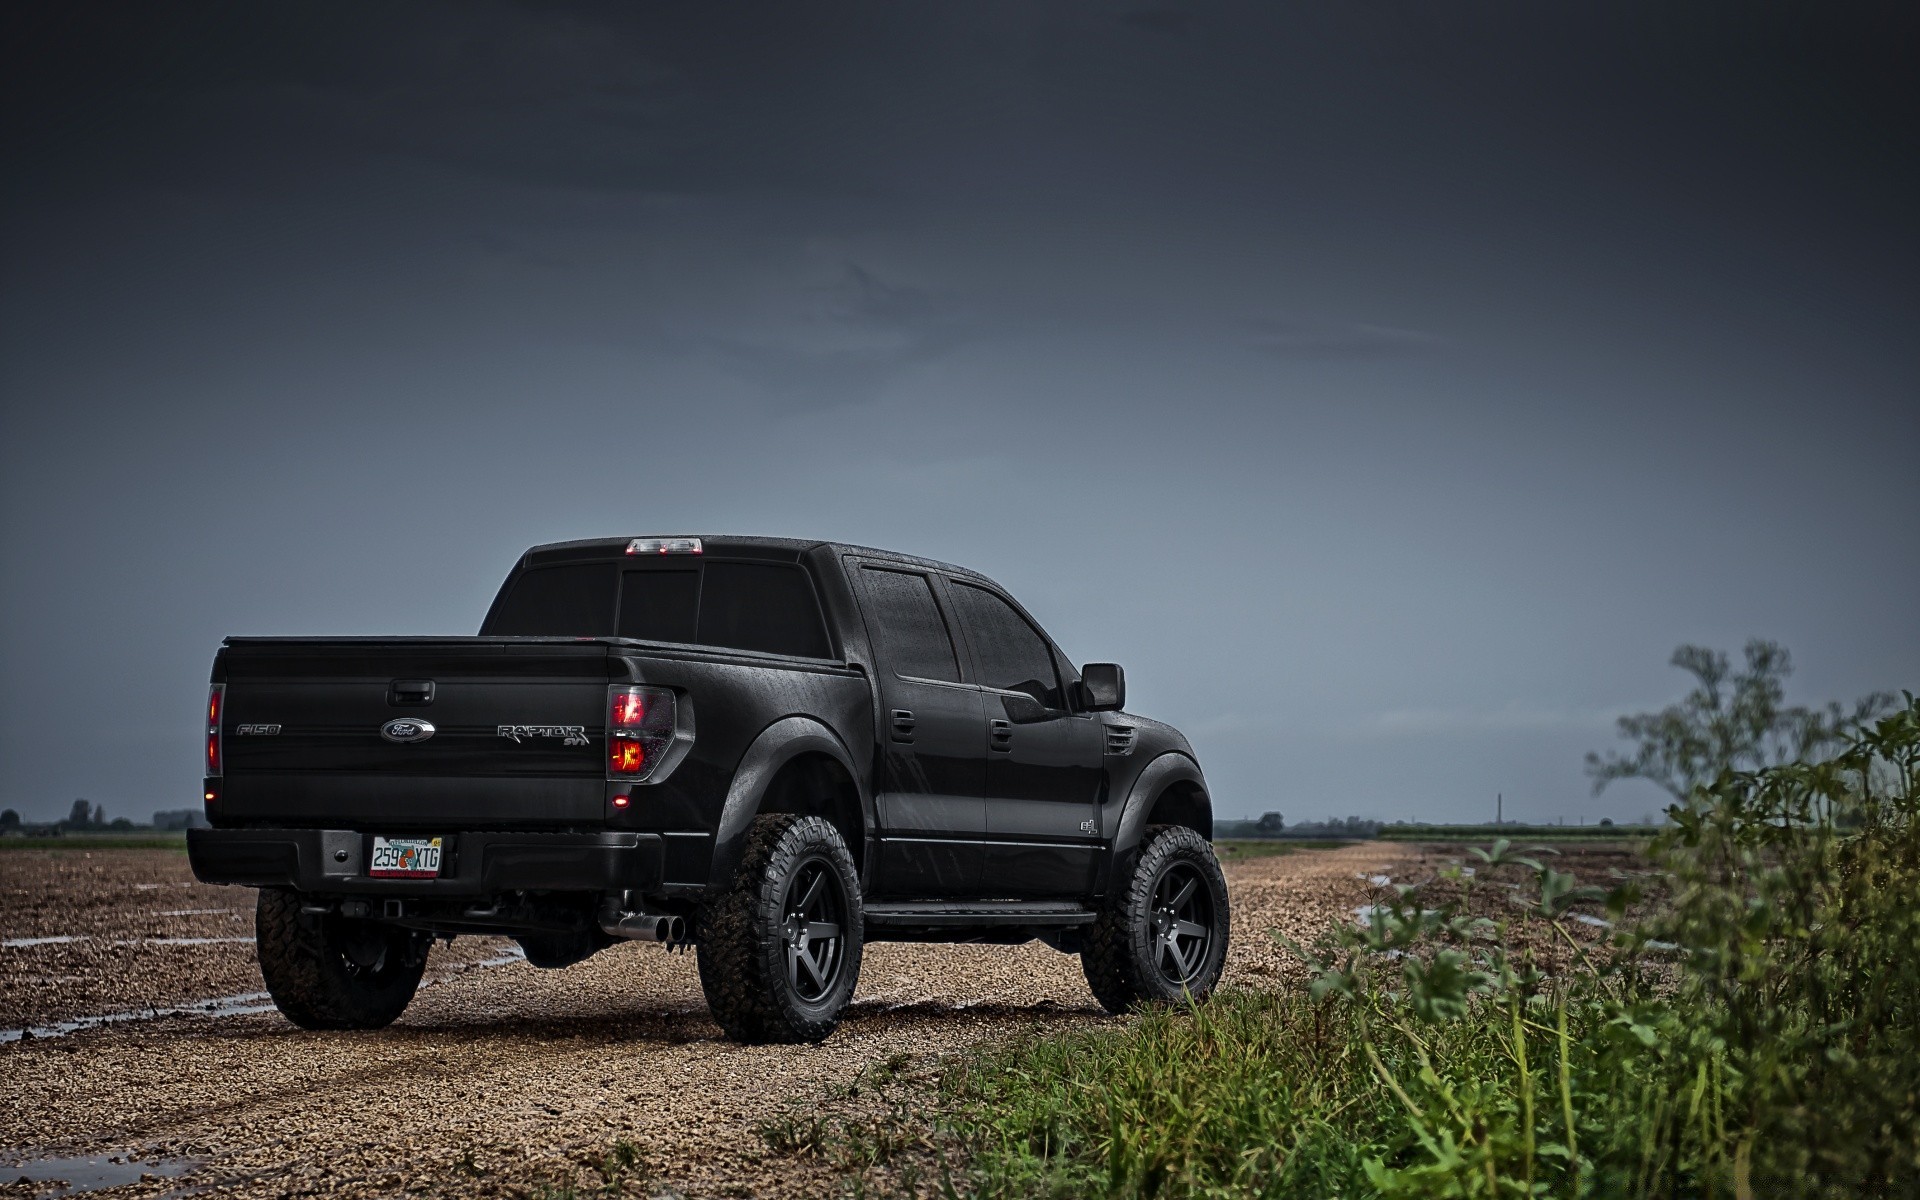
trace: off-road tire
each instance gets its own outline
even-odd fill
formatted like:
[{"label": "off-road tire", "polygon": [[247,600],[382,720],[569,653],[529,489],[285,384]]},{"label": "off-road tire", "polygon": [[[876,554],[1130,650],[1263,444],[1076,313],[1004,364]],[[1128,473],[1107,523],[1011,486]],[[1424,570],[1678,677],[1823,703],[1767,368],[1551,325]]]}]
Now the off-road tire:
[{"label": "off-road tire", "polygon": [[[730,887],[707,903],[700,912],[696,955],[700,979],[711,1013],[730,1039],[751,1043],[819,1042],[833,1031],[857,981],[864,938],[858,877],[850,854],[838,831],[822,817],[773,814],[757,817],[750,829],[745,850]],[[817,878],[825,890],[838,883],[840,939],[827,984],[805,977],[795,985],[789,955],[795,944],[805,954],[812,942],[794,939],[793,908],[802,898],[791,893]]]},{"label": "off-road tire", "polygon": [[[1082,969],[1096,998],[1106,1010],[1116,1015],[1150,1003],[1185,1004],[1205,998],[1216,986],[1223,971],[1228,945],[1229,908],[1225,880],[1209,842],[1194,829],[1180,826],[1151,826],[1130,863],[1122,864],[1096,922],[1088,928],[1081,952]],[[1156,911],[1157,890],[1167,883],[1176,892],[1189,881],[1196,885],[1181,912],[1206,921],[1186,920],[1183,925],[1205,925],[1208,933],[1203,945],[1195,935],[1185,939],[1192,956],[1190,973],[1166,970],[1165,963],[1179,960],[1177,949],[1171,959],[1163,942],[1168,918]]]},{"label": "off-road tire", "polygon": [[298,1026],[312,1030],[378,1029],[389,1025],[402,1014],[414,996],[423,974],[431,939],[427,935],[374,922],[350,920],[336,914],[302,915],[302,896],[288,889],[262,888],[257,902],[256,939],[259,962],[268,992],[281,1013]]}]

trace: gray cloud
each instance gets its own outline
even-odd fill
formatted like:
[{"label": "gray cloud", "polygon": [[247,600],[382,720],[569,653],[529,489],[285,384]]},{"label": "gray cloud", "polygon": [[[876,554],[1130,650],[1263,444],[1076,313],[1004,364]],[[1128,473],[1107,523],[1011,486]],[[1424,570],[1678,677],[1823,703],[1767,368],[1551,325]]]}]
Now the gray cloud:
[{"label": "gray cloud", "polygon": [[818,289],[824,315],[831,319],[876,327],[924,332],[944,326],[951,327],[960,317],[958,305],[951,297],[943,296],[925,288],[883,281],[865,266],[849,262],[840,280]]},{"label": "gray cloud", "polygon": [[700,335],[694,342],[728,370],[795,411],[814,412],[869,402],[898,378],[984,336],[985,328],[956,298],[925,288],[886,280],[862,264],[848,261],[835,281],[803,290],[792,312],[782,314],[757,336]]},{"label": "gray cloud", "polygon": [[1438,353],[1450,345],[1445,337],[1421,331],[1362,323],[1318,323],[1278,317],[1267,317],[1253,321],[1249,344],[1262,352],[1279,358],[1310,360],[1371,360],[1416,357]]},{"label": "gray cloud", "polygon": [[[53,817],[80,795],[137,816],[197,795],[195,723],[210,654],[225,633],[470,632],[512,559],[534,541],[666,529],[758,531],[898,546],[1000,575],[1074,653],[1126,662],[1140,710],[1188,725],[1222,810],[1473,817],[1503,790],[1511,813],[1597,812],[1580,759],[1612,740],[1598,715],[1669,696],[1672,646],[1774,636],[1795,649],[1808,702],[1920,679],[1920,478],[1915,477],[1920,157],[1910,153],[1920,74],[1899,7],[1841,0],[1768,21],[1733,3],[1374,5],[1345,0],[737,6],[493,0],[281,5],[103,3],[0,6],[0,500],[0,805]],[[115,738],[93,734],[102,680],[114,681]],[[1609,790],[1613,816],[1637,816],[1643,800]]]},{"label": "gray cloud", "polygon": [[1139,29],[1160,34],[1182,34],[1192,28],[1196,20],[1194,13],[1186,9],[1166,7],[1148,7],[1126,11],[1120,18],[1125,23]]}]

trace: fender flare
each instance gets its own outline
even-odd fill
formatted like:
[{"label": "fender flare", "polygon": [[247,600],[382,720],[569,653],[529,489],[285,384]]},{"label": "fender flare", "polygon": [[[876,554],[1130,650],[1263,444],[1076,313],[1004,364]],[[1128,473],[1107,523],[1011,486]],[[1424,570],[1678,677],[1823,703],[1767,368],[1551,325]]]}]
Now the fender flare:
[{"label": "fender flare", "polygon": [[[873,799],[843,742],[827,725],[813,718],[795,715],[783,718],[766,727],[747,748],[730,782],[716,831],[707,884],[710,895],[729,886],[743,854],[748,831],[759,811],[769,785],[783,766],[803,753],[823,753],[837,761],[853,781],[859,795],[862,841],[867,840],[874,825]],[[866,861],[865,847],[848,847]]]},{"label": "fender flare", "polygon": [[[1149,814],[1155,802],[1169,786],[1187,781],[1199,788],[1211,815],[1211,799],[1198,763],[1191,757],[1178,751],[1167,751],[1155,758],[1135,777],[1121,810],[1108,859],[1109,873],[1119,864],[1127,862],[1143,840]],[[1211,837],[1211,828],[1201,831]]]}]

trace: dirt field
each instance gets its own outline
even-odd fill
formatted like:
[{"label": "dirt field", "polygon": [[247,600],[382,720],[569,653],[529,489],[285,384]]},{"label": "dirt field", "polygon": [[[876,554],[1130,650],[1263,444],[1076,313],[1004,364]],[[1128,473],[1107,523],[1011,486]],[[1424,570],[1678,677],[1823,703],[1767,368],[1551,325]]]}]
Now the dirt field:
[{"label": "dirt field", "polygon": [[[848,1084],[876,1062],[921,1060],[1038,1026],[1101,1021],[1074,959],[1046,948],[871,946],[856,999],[841,1029],[821,1047],[742,1047],[722,1041],[703,1006],[691,957],[628,943],[564,971],[538,971],[512,957],[506,941],[468,938],[434,950],[426,985],[400,1024],[377,1034],[321,1034],[298,1031],[266,1005],[251,947],[253,892],[198,885],[178,852],[127,850],[0,852],[0,1038],[0,1163],[0,1195],[43,1195],[48,1178],[115,1185],[98,1195],[535,1194],[625,1140],[638,1152],[622,1179],[633,1195],[734,1196],[832,1192],[835,1182],[767,1149],[754,1126]],[[1374,874],[1407,881],[1429,875],[1453,853],[1377,843],[1228,862],[1235,916],[1228,982],[1267,982],[1297,971],[1265,934],[1276,927],[1304,940],[1369,897]]]}]

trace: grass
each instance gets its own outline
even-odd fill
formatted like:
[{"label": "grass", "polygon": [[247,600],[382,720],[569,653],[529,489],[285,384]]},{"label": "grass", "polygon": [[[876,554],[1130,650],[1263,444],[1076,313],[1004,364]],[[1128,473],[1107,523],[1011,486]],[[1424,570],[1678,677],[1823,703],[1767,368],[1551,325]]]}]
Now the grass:
[{"label": "grass", "polygon": [[1196,1014],[1157,1010],[1125,1026],[1038,1037],[982,1053],[948,1074],[942,1091],[954,1128],[973,1155],[977,1191],[984,1196],[1126,1196],[1223,1194],[1282,1197],[1366,1193],[1365,1158],[1391,1149],[1396,1134],[1392,1096],[1370,1082],[1357,1010],[1316,1006],[1304,994],[1224,990]]},{"label": "grass", "polygon": [[1213,843],[1216,854],[1222,862],[1287,855],[1300,850],[1320,850],[1338,848],[1354,844],[1352,842],[1329,839],[1322,840],[1222,839]]},{"label": "grass", "polygon": [[[589,1200],[592,1196],[602,1198],[652,1194],[650,1165],[643,1151],[633,1142],[620,1138],[601,1156],[578,1156],[569,1174],[535,1182],[530,1189],[514,1189],[531,1200]],[[475,1163],[473,1153],[469,1150],[455,1166],[467,1178],[477,1180],[489,1174]]]},{"label": "grass", "polygon": [[955,1200],[959,1193],[949,1153],[957,1148],[936,1123],[937,1080],[946,1063],[940,1056],[899,1052],[864,1068],[851,1083],[829,1089],[824,1096],[793,1103],[754,1124],[755,1133],[771,1154],[822,1169],[841,1195],[853,1197],[935,1196]]},{"label": "grass", "polygon": [[0,850],[88,850],[115,849],[169,849],[184,853],[186,849],[185,833],[150,831],[146,832],[73,833],[56,836],[0,836]]},{"label": "grass", "polygon": [[[971,1157],[974,1186],[981,1196],[1219,1197],[1796,1197],[1920,1197],[1920,908],[1920,702],[1860,733],[1834,759],[1723,775],[1675,808],[1650,853],[1663,872],[1657,881],[1626,878],[1608,895],[1501,841],[1476,853],[1477,872],[1398,892],[1360,925],[1337,924],[1314,950],[1294,946],[1316,976],[1309,992],[1224,991],[1194,1011],[1154,1010],[1122,1026],[1033,1037],[963,1059],[941,1084],[948,1129]],[[1580,946],[1567,927],[1578,906],[1605,899],[1619,925],[1612,947]],[[1625,920],[1649,882],[1666,894],[1650,914]],[[1525,871],[1533,884],[1509,895],[1498,876]]]}]

